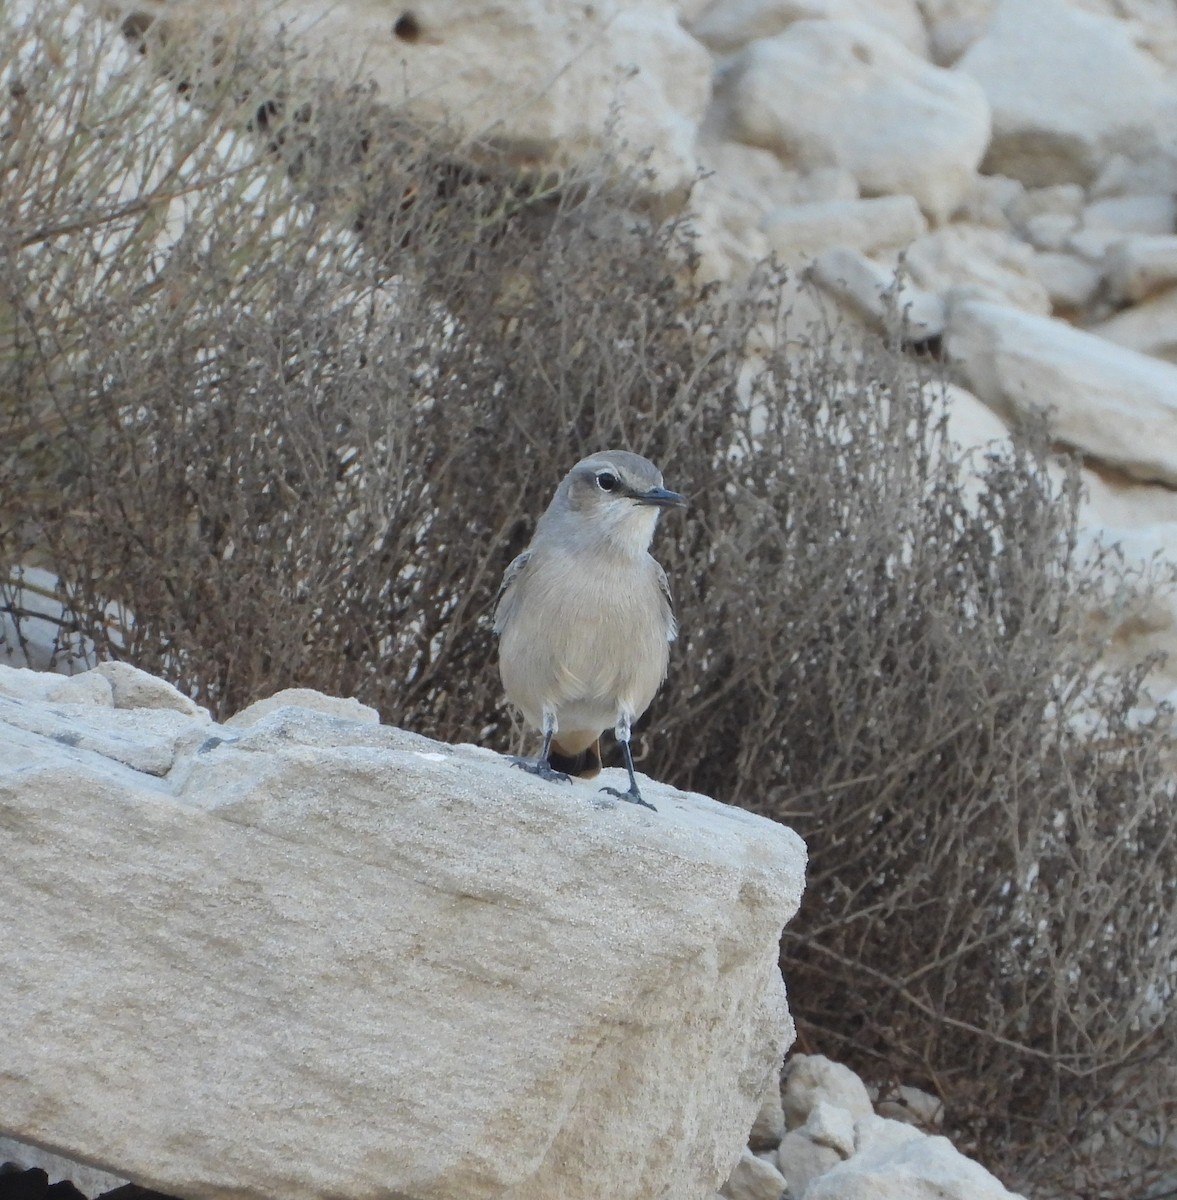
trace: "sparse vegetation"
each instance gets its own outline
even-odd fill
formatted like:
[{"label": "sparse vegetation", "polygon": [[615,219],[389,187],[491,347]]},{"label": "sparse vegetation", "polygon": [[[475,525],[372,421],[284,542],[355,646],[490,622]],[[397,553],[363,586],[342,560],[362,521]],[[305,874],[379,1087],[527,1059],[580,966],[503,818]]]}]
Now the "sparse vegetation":
[{"label": "sparse vegetation", "polygon": [[[934,1087],[975,1154],[1028,1186],[1116,1196],[1157,1168],[1146,1126],[1175,1114],[1166,1080],[1177,1057],[1169,1021],[1177,951],[1177,859],[1165,728],[1133,719],[1143,672],[1097,676],[1098,641],[1087,603],[1098,582],[1076,561],[1074,488],[1055,488],[1032,444],[965,469],[947,444],[944,414],[920,366],[887,350],[851,357],[832,334],[795,336],[772,271],[741,296],[722,296],[695,280],[688,225],[646,218],[608,164],[559,179],[525,174],[486,147],[415,127],[355,91],[299,83],[285,64],[223,58],[195,104],[99,36],[47,6],[35,22],[0,18],[0,503],[0,565],[51,563],[80,626],[100,650],[169,677],[221,717],[285,685],[357,696],[391,721],[430,735],[509,748],[515,735],[501,696],[488,611],[500,577],[566,466],[591,448],[624,445],[658,460],[694,508],[660,535],[683,626],[668,684],[638,741],[643,770],[795,825],[812,851],[807,900],[783,942],[783,964],[804,1045],[850,1062],[872,1078]],[[1107,1162],[1082,1137],[1109,1110],[1137,1124]],[[113,602],[135,616],[113,633],[106,615]]]}]

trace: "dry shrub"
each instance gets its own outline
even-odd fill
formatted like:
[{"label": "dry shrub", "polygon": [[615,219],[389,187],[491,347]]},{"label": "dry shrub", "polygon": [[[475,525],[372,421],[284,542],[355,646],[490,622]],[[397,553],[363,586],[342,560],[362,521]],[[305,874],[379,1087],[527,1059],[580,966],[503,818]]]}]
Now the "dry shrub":
[{"label": "dry shrub", "polygon": [[[11,214],[0,259],[0,308],[7,348],[0,369],[0,558],[54,563],[78,620],[100,650],[168,676],[220,716],[291,684],[360,697],[389,720],[446,740],[475,739],[506,749],[514,736],[498,685],[488,611],[500,576],[567,466],[587,450],[620,444],[655,457],[694,502],[686,521],[667,520],[658,544],[675,586],[683,631],[667,685],[638,744],[645,770],[793,824],[809,841],[812,868],[804,908],[783,941],[783,965],[805,1045],[853,1062],[872,1078],[933,1086],[983,1158],[1038,1179],[1061,1176],[1075,1123],[1096,1121],[1133,1080],[1171,1070],[1176,861],[1161,727],[1132,720],[1142,675],[1099,677],[1087,614],[1093,581],[1076,563],[1074,488],[1055,489],[1032,448],[994,455],[970,473],[947,447],[944,417],[917,365],[885,350],[854,359],[830,336],[791,337],[775,275],[724,301],[693,279],[689,231],[643,218],[607,163],[564,179],[525,173],[485,146],[418,130],[362,93],[292,84],[285,66],[221,63],[196,108],[94,45],[61,67],[52,28],[4,33],[0,204]],[[135,614],[114,636],[105,615],[113,602]],[[1096,1163],[1091,1188],[1119,1185]],[[63,170],[85,186],[56,187]]]}]

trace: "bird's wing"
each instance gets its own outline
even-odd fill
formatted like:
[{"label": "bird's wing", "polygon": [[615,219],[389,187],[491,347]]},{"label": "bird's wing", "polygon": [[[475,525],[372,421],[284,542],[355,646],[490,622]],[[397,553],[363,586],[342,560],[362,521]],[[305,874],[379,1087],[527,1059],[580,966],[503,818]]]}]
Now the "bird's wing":
[{"label": "bird's wing", "polygon": [[673,598],[666,573],[660,564],[656,562],[658,582],[667,605],[667,641],[672,642],[676,640],[678,635],[678,625]]},{"label": "bird's wing", "polygon": [[508,614],[506,602],[509,597],[512,587],[525,569],[531,557],[531,551],[527,550],[520,554],[510,563],[505,572],[492,609],[494,621],[494,632],[500,635]]}]

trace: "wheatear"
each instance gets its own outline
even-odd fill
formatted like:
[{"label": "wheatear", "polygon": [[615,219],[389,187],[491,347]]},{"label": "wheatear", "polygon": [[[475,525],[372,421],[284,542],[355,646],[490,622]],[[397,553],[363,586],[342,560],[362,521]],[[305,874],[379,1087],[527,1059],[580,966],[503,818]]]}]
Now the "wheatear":
[{"label": "wheatear", "polygon": [[529,545],[507,568],[495,606],[493,627],[500,638],[500,673],[508,698],[544,736],[539,759],[514,759],[514,764],[547,780],[569,781],[570,774],[592,779],[601,769],[600,734],[611,725],[622,748],[629,777],[629,790],[600,789],[628,801],[653,809],[640,795],[630,748],[631,726],[649,705],[666,674],[670,644],[678,631],[664,570],[648,551],[662,509],[687,506],[686,498],[664,488],[662,474],[650,461],[633,453],[613,450],[583,458],[562,480]]}]

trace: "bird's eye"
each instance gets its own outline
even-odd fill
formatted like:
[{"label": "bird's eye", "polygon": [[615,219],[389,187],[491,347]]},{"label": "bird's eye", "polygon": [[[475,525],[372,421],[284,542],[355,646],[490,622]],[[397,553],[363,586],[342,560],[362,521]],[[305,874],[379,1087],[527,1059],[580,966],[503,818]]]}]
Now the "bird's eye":
[{"label": "bird's eye", "polygon": [[597,487],[606,492],[612,492],[618,487],[619,483],[618,477],[612,473],[607,471],[602,471],[596,474]]}]

